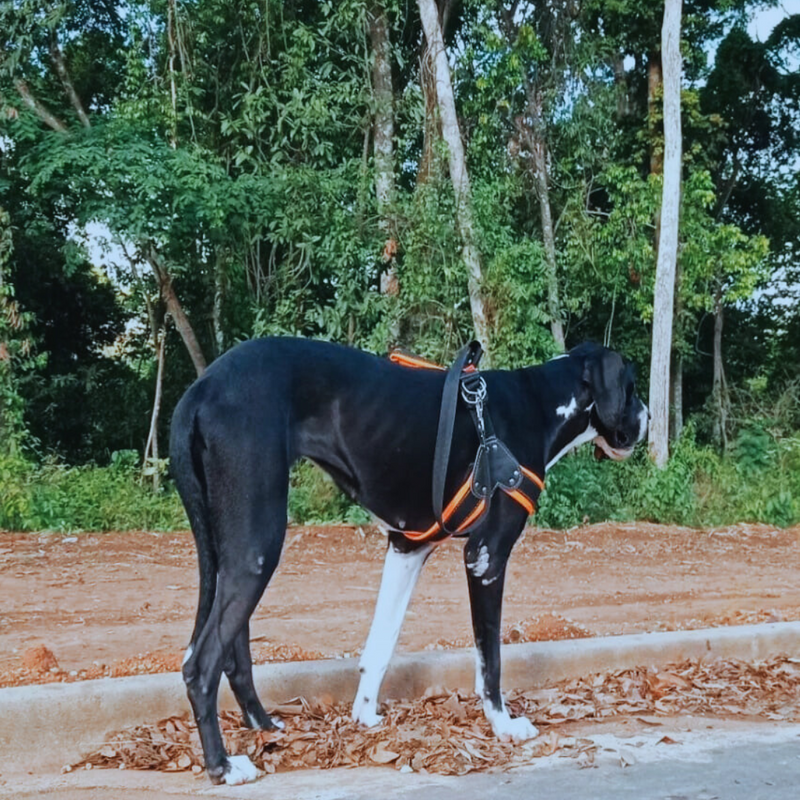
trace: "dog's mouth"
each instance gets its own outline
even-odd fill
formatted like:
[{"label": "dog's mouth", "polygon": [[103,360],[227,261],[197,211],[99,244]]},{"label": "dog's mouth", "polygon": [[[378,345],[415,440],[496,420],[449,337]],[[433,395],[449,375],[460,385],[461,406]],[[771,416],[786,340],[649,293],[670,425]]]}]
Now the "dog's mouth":
[{"label": "dog's mouth", "polygon": [[602,461],[605,457],[615,461],[622,461],[628,458],[633,453],[633,448],[613,448],[604,437],[599,435],[592,440],[595,446],[594,456],[597,461]]}]

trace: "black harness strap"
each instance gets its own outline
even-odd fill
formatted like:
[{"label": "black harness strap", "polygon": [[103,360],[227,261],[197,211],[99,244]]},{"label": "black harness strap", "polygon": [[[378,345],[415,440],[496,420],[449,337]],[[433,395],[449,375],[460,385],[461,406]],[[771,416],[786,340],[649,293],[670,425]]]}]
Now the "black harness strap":
[{"label": "black harness strap", "polygon": [[473,341],[460,350],[446,376],[442,396],[435,449],[434,453],[432,487],[433,508],[436,521],[444,532],[453,534],[454,530],[448,528],[442,517],[444,502],[445,483],[450,454],[459,393],[466,370],[472,368],[465,374],[475,373],[482,354],[481,346],[477,341]]}]

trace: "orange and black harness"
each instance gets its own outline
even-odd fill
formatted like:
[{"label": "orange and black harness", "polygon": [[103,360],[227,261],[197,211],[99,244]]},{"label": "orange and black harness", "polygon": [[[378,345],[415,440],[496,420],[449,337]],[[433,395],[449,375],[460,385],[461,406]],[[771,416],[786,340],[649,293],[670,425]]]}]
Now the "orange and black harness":
[{"label": "orange and black harness", "polygon": [[[536,473],[519,464],[507,447],[495,435],[490,416],[486,408],[487,394],[486,384],[477,367],[482,351],[478,342],[472,342],[460,351],[450,370],[424,359],[399,351],[392,352],[389,357],[392,362],[408,367],[447,371],[442,399],[433,468],[433,490],[434,522],[426,531],[402,531],[405,537],[414,542],[441,541],[452,536],[465,535],[475,528],[488,510],[492,495],[499,488],[524,508],[529,515],[534,513],[539,496],[544,489],[544,482]],[[448,504],[444,507],[444,483],[449,461],[454,423],[459,395],[469,410],[476,428],[480,444],[469,475]]]}]

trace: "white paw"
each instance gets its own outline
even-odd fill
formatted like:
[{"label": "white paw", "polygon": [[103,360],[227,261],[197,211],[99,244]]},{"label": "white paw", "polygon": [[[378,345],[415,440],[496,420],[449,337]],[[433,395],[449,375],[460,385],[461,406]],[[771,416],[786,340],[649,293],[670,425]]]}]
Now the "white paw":
[{"label": "white paw", "polygon": [[380,715],[373,709],[367,708],[362,706],[358,711],[354,706],[354,708],[352,717],[354,721],[370,728],[378,726],[383,721],[384,717]]},{"label": "white paw", "polygon": [[495,716],[490,721],[495,735],[502,740],[520,742],[535,738],[538,734],[538,729],[525,717],[511,718],[507,713]]},{"label": "white paw", "polygon": [[285,722],[281,718],[276,716],[271,716],[271,721],[277,730],[281,731],[285,730]]},{"label": "white paw", "polygon": [[263,774],[252,762],[248,756],[242,755],[237,756],[230,756],[228,759],[228,765],[223,776],[225,784],[230,785],[239,785],[255,781]]}]

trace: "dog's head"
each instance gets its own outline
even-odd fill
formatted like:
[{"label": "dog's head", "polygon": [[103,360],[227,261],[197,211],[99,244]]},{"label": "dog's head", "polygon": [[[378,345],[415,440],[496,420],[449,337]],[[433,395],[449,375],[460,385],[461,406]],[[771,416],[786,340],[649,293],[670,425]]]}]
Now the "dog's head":
[{"label": "dog's head", "polygon": [[595,447],[595,455],[599,460],[606,457],[619,461],[631,455],[636,444],[646,436],[649,414],[647,407],[635,393],[635,366],[617,353],[599,345],[583,344],[570,351],[570,355],[583,358],[583,384],[591,396],[590,423],[598,435],[593,440]]}]

